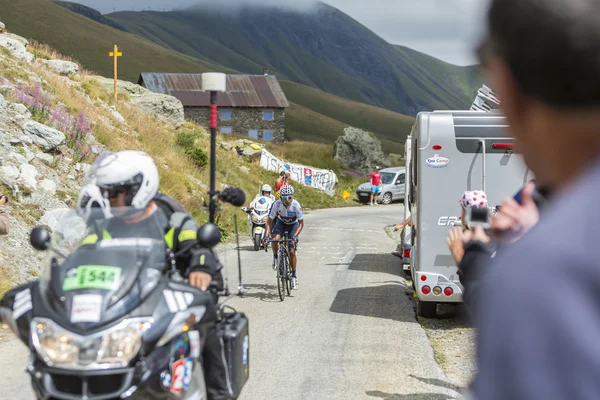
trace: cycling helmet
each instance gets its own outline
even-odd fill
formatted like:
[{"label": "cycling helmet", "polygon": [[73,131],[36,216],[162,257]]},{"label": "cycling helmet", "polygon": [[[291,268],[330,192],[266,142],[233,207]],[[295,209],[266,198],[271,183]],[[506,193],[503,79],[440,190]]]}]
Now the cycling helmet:
[{"label": "cycling helmet", "polygon": [[157,194],[159,186],[159,177],[158,170],[152,158],[145,152],[128,150],[117,152],[104,152],[98,156],[92,165],[87,175],[85,184],[93,184],[97,185],[105,198],[110,189],[121,188],[126,190],[126,205],[139,209],[145,209]]},{"label": "cycling helmet", "polygon": [[294,190],[292,186],[290,185],[285,185],[281,187],[280,192],[282,196],[287,195],[294,195]]},{"label": "cycling helmet", "polygon": [[79,215],[87,221],[92,214],[99,217],[110,218],[112,217],[111,209],[109,201],[103,196],[98,186],[94,184],[87,184],[81,188],[79,195],[77,204],[79,208]]},{"label": "cycling helmet", "polygon": [[270,192],[268,193],[272,192],[272,189],[270,185],[266,184],[262,186],[261,191],[262,192]]}]

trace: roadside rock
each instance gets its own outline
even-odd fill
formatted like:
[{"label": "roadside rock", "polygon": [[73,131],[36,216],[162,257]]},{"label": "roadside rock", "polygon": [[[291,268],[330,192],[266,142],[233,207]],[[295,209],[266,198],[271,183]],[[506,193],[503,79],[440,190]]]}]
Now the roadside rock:
[{"label": "roadside rock", "polygon": [[32,140],[47,151],[55,150],[56,148],[64,143],[66,139],[65,135],[61,132],[55,129],[34,121],[27,121],[23,126],[24,131],[29,134]]},{"label": "roadside rock", "polygon": [[250,158],[252,160],[258,160],[260,159],[262,154],[262,150],[257,150],[248,146],[244,148],[243,149],[243,155]]},{"label": "roadside rock", "polygon": [[[117,89],[124,92],[129,95],[133,97],[151,93],[148,89],[134,83],[127,81],[117,80]],[[100,76],[92,76],[92,78],[98,81],[108,91],[112,93],[114,86],[114,79]]]},{"label": "roadside rock", "polygon": [[4,35],[5,36],[16,40],[20,42],[23,46],[27,47],[29,43],[28,40],[22,37],[15,34],[9,33],[10,32],[5,32]]},{"label": "roadside rock", "polygon": [[25,105],[20,103],[13,103],[8,106],[8,111],[12,113],[22,117],[22,118],[29,119],[31,116],[31,114]]},{"label": "roadside rock", "polygon": [[20,168],[20,177],[22,182],[24,183],[25,187],[31,190],[35,190],[37,187],[37,183],[36,178],[38,174],[37,170],[32,165],[26,164],[22,164]]},{"label": "roadside rock", "polygon": [[53,163],[54,159],[54,158],[52,155],[45,153],[40,152],[36,154],[36,158],[38,158],[48,165],[50,165]]},{"label": "roadside rock", "polygon": [[52,194],[55,194],[56,192],[57,186],[55,182],[49,179],[45,179],[40,182],[40,187],[44,190]]},{"label": "roadside rock", "polygon": [[0,169],[0,181],[9,186],[13,186],[18,180],[20,176],[20,170],[13,166],[2,166]]},{"label": "roadside rock", "polygon": [[59,60],[48,60],[43,63],[47,64],[50,69],[59,74],[65,76],[73,75],[77,75],[79,71],[79,67],[76,63],[67,61]]},{"label": "roadside rock", "polygon": [[165,122],[172,127],[176,129],[183,125],[185,121],[183,104],[176,98],[169,95],[154,93],[149,93],[142,96],[132,98],[132,103],[136,105],[145,112]]},{"label": "roadside rock", "polygon": [[28,63],[31,63],[35,58],[33,54],[29,53],[26,49],[25,45],[20,41],[15,38],[11,34],[11,36],[4,34],[0,34],[0,46],[4,47],[8,49],[12,55],[19,59]]},{"label": "roadside rock", "polygon": [[377,165],[381,168],[391,167],[391,163],[385,156],[381,148],[381,142],[372,134],[357,128],[349,127],[344,129],[344,133],[336,140],[333,153],[334,159],[340,162],[347,168],[358,172],[367,173],[373,170]]}]

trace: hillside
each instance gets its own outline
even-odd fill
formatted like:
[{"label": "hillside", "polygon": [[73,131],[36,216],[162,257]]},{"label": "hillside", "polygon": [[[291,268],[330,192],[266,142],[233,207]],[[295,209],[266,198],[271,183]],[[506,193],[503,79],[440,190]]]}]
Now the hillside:
[{"label": "hillside", "polygon": [[[217,71],[233,73],[237,71],[176,52],[129,33],[123,32],[89,19],[97,15],[85,8],[70,6],[75,11],[86,10],[87,17],[81,16],[47,0],[0,0],[1,17],[14,33],[49,45],[66,55],[75,58],[86,68],[104,76],[111,76],[113,71],[112,61],[108,54],[117,43],[124,56],[119,59],[119,79],[136,82],[141,71],[152,72],[196,72]],[[342,132],[343,128],[357,122],[356,119],[344,119],[358,112],[353,108],[363,105],[346,101],[318,90],[308,91],[302,86],[289,84],[285,93],[294,103],[286,113],[286,122],[289,138],[294,139],[311,140],[323,143],[332,143]],[[371,130],[382,140],[389,140],[389,129],[383,119],[381,124],[375,123],[368,128],[362,125],[357,126]],[[398,139],[392,143],[394,151],[398,152],[401,144],[411,128],[405,128],[398,131]],[[343,108],[342,112],[334,113],[330,111],[330,103],[338,104]],[[256,65],[252,73],[262,73],[262,66]],[[386,112],[373,107],[369,109],[375,114]],[[401,120],[406,117],[397,114],[396,118]],[[371,116],[370,120],[378,121]],[[33,25],[30,21],[37,21]]]},{"label": "hillside", "polygon": [[212,63],[224,65],[245,73],[259,73],[265,65],[282,79],[314,87],[338,96],[388,109],[403,114],[413,116],[421,110],[468,108],[480,83],[472,75],[474,68],[457,66],[424,58],[422,53],[392,45],[344,13],[321,2],[313,11],[304,13],[264,7],[244,8],[239,12],[223,11],[209,11],[192,8],[184,11],[162,12],[118,12],[105,15],[131,32],[169,48]]},{"label": "hillside", "polygon": [[102,24],[107,25],[120,30],[127,32],[127,29],[121,25],[105,17],[98,11],[94,9],[78,3],[69,2],[65,1],[51,1],[54,3],[74,12],[93,20]]}]

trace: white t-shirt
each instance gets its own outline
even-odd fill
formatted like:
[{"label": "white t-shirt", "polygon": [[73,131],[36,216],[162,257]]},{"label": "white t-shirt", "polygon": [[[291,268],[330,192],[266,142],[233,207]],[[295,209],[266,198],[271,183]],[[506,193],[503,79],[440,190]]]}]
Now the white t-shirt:
[{"label": "white t-shirt", "polygon": [[288,208],[286,208],[281,200],[277,200],[274,204],[269,215],[270,218],[274,219],[276,215],[278,215],[283,224],[292,225],[298,221],[303,219],[302,208],[300,204],[296,200],[292,200],[292,202]]}]

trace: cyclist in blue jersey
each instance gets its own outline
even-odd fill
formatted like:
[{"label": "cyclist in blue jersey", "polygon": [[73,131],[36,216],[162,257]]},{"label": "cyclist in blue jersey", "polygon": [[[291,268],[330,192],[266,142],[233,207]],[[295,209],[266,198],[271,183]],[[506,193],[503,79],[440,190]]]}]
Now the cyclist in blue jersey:
[{"label": "cyclist in blue jersey", "polygon": [[[283,185],[280,190],[281,198],[274,203],[269,214],[265,237],[270,237],[272,232],[271,240],[280,240],[284,232],[288,234],[288,238],[294,241],[288,244],[290,256],[290,262],[292,270],[292,289],[298,289],[298,281],[296,272],[297,264],[295,245],[298,241],[298,236],[301,232],[304,226],[302,208],[300,204],[293,198],[294,194],[294,188],[290,185]],[[278,242],[272,242],[273,258],[273,269],[276,269],[277,262],[278,246]],[[277,221],[273,227],[274,217],[278,217]]]}]

